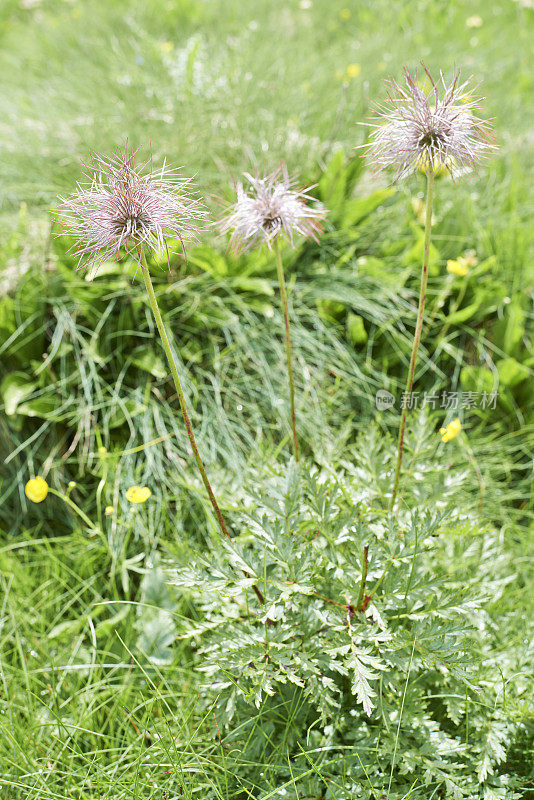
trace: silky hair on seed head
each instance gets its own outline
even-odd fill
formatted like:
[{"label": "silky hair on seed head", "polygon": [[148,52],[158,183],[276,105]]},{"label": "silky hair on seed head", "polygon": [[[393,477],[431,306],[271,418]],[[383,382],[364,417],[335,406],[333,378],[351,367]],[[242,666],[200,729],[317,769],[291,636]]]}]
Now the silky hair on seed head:
[{"label": "silky hair on seed head", "polygon": [[471,93],[476,87],[470,87],[471,78],[461,83],[459,69],[454,75],[451,83],[447,84],[441,71],[439,81],[434,81],[428,69],[422,65],[430,87],[426,92],[417,82],[417,71],[413,75],[405,68],[403,86],[393,79],[386,80],[389,90],[387,98],[376,106],[376,115],[372,124],[373,130],[365,147],[369,164],[378,172],[391,168],[395,171],[393,183],[420,170],[434,174],[445,169],[455,178],[476,168],[496,147],[490,122],[475,115],[480,101],[472,97]]},{"label": "silky hair on seed head", "polygon": [[136,165],[137,150],[129,151],[127,146],[112,157],[94,154],[86,166],[85,181],[78,183],[76,191],[66,198],[60,197],[60,221],[65,229],[65,234],[74,237],[76,241],[72,251],[79,259],[78,268],[85,267],[94,275],[104,261],[117,260],[123,254],[130,255],[140,263],[140,253],[148,251],[155,253],[168,252],[168,240],[179,240],[184,254],[186,241],[197,241],[198,222],[206,216],[202,203],[190,190],[191,180],[178,178],[178,169],[169,168],[165,162],[158,168],[154,168],[152,158]]},{"label": "silky hair on seed head", "polygon": [[[309,193],[314,186],[299,188],[295,179],[289,176],[286,165],[283,164],[271,173],[265,173],[261,176],[244,173],[246,184],[239,180],[236,185],[236,200],[229,208],[226,216],[219,222],[218,227],[222,233],[231,232],[230,247],[236,253],[264,242],[270,250],[274,242],[280,236],[286,236],[294,248],[294,236],[299,235],[317,240],[317,236],[322,230],[322,223],[328,211],[314,200]],[[316,203],[313,207],[310,202]]]}]

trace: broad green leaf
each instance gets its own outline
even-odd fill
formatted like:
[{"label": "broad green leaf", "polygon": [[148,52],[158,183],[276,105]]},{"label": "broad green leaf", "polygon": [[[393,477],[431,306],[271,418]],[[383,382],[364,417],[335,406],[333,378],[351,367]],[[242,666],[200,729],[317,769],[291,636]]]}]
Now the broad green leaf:
[{"label": "broad green leaf", "polygon": [[171,614],[163,609],[154,614],[151,618],[143,618],[138,625],[140,632],[137,644],[140,649],[152,663],[163,665],[171,663],[173,659],[173,654],[172,645],[176,637],[174,622]]},{"label": "broad green leaf", "polygon": [[7,295],[0,300],[0,346],[16,331],[15,313],[15,305],[13,299]]},{"label": "broad green leaf", "polygon": [[224,256],[211,247],[207,246],[197,246],[188,253],[188,261],[192,264],[217,277],[220,277],[228,273],[228,264]]},{"label": "broad green leaf", "polygon": [[149,373],[159,379],[163,379],[167,374],[167,370],[163,361],[154,351],[152,347],[145,345],[135,349],[132,355],[132,362],[136,367]]},{"label": "broad green leaf", "polygon": [[[112,635],[119,626],[119,625],[131,612],[131,608],[128,606],[122,606],[114,615],[98,623],[95,627],[96,632],[98,636]],[[92,612],[93,616],[94,612]]]},{"label": "broad green leaf", "polygon": [[328,209],[332,218],[336,218],[339,214],[344,203],[346,195],[348,174],[345,165],[345,157],[343,149],[340,148],[335,152],[327,166],[319,181],[318,186],[319,197]]},{"label": "broad green leaf", "polygon": [[455,325],[463,323],[467,321],[476,315],[479,310],[480,306],[479,302],[476,302],[448,315],[447,320],[451,325]]},{"label": "broad green leaf", "polygon": [[[405,255],[403,261],[405,265],[416,265],[420,267],[423,261],[424,247],[424,234],[418,226],[414,226],[414,231],[417,237],[416,242]],[[434,275],[438,274],[441,257],[439,251],[431,241],[429,251],[429,274]]]},{"label": "broad green leaf", "polygon": [[22,402],[17,408],[17,413],[29,417],[35,417],[45,419],[52,419],[57,422],[64,420],[68,417],[68,413],[58,413],[61,401],[55,394],[51,393],[26,402]]},{"label": "broad green leaf", "polygon": [[106,358],[100,354],[100,350],[98,338],[93,337],[84,343],[83,348],[85,355],[92,361],[100,366],[104,366],[106,362]]},{"label": "broad green leaf", "polygon": [[139,264],[132,261],[125,262],[117,260],[110,260],[101,264],[96,272],[89,270],[85,271],[84,280],[88,283],[111,276],[124,275],[130,279],[139,274],[140,269]]},{"label": "broad green leaf", "polygon": [[338,321],[342,319],[346,310],[345,304],[333,299],[321,299],[316,301],[316,305],[320,317],[326,321]]},{"label": "broad green leaf", "polygon": [[384,261],[373,256],[363,256],[358,259],[358,272],[376,279],[381,285],[385,284],[389,286],[400,286],[404,285],[409,270],[389,265]]},{"label": "broad green leaf", "polygon": [[138,608],[138,619],[136,625],[139,632],[138,645],[153,663],[161,664],[170,663],[173,657],[172,645],[176,635],[172,612],[176,607],[176,602],[166,582],[164,574],[158,566],[154,566],[144,574],[141,586],[141,602]]},{"label": "broad green leaf", "polygon": [[[141,586],[143,597],[143,602],[172,612],[176,606],[176,602],[166,580],[164,572],[157,566],[148,570],[143,577]],[[141,608],[141,615],[146,612]]]},{"label": "broad green leaf", "polygon": [[64,634],[68,634],[69,639],[73,636],[86,624],[86,620],[82,614],[76,619],[68,620],[61,622],[56,625],[48,632],[47,637],[50,641],[57,638]]},{"label": "broad green leaf", "polygon": [[505,307],[505,311],[503,317],[495,324],[494,339],[495,343],[506,353],[510,355],[514,354],[520,344],[525,332],[525,323],[526,315],[521,303],[521,298],[514,298],[510,304]]},{"label": "broad green leaf", "polygon": [[[358,241],[354,241],[346,247],[344,251],[341,256],[337,259],[336,264],[338,267],[342,267],[346,264],[353,258],[358,246],[357,242]],[[359,238],[359,234],[356,234],[356,240]]]},{"label": "broad green leaf", "polygon": [[274,308],[272,304],[254,297],[246,298],[246,306],[267,318],[272,318],[274,315]]},{"label": "broad green leaf", "polygon": [[269,296],[273,296],[275,292],[271,282],[265,279],[252,277],[239,276],[232,279],[232,286],[239,291],[250,292],[257,294],[261,294]]},{"label": "broad green leaf", "polygon": [[3,379],[0,386],[0,395],[4,404],[6,415],[11,416],[15,414],[20,403],[33,393],[38,386],[37,382],[32,380],[23,372],[18,371],[7,374]]},{"label": "broad green leaf", "polygon": [[361,221],[377,208],[388,198],[395,194],[395,190],[391,189],[382,189],[377,191],[366,197],[349,199],[345,204],[343,210],[342,222],[341,223],[343,227],[349,227],[357,224]]},{"label": "broad green leaf", "polygon": [[139,403],[132,399],[128,399],[122,404],[117,404],[115,405],[107,423],[110,429],[118,427],[126,422],[127,416],[132,418],[146,412],[146,406]]},{"label": "broad green leaf", "polygon": [[368,339],[368,335],[364,325],[363,318],[359,315],[350,312],[347,316],[347,329],[350,340],[354,345],[360,345],[365,343]]},{"label": "broad green leaf", "polygon": [[502,359],[496,362],[500,383],[508,387],[514,387],[529,377],[529,369],[515,359],[513,357]]},{"label": "broad green leaf", "polygon": [[478,366],[467,366],[461,369],[460,380],[462,386],[465,391],[478,392],[484,392],[491,393],[496,387],[496,380],[492,371],[486,367]]},{"label": "broad green leaf", "polygon": [[350,196],[358,179],[364,170],[366,165],[365,159],[360,151],[354,151],[354,154],[350,158],[346,166],[347,178],[346,192],[347,196]]},{"label": "broad green leaf", "polygon": [[44,274],[41,270],[30,270],[23,277],[18,285],[14,301],[17,318],[22,321],[22,325],[9,350],[9,355],[14,358],[25,368],[31,359],[40,359],[45,348],[45,324],[46,288]]}]

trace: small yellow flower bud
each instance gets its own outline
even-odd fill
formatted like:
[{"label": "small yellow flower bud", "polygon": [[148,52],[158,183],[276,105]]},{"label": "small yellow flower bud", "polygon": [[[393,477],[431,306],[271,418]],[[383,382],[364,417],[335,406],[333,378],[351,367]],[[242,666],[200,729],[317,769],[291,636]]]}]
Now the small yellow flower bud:
[{"label": "small yellow flower bud", "polygon": [[72,480],[68,482],[68,488],[72,490],[73,489],[77,486],[76,482]]},{"label": "small yellow flower bud", "polygon": [[347,77],[349,78],[353,78],[357,77],[360,73],[361,72],[361,68],[360,64],[356,63],[352,64],[350,64],[347,68]]},{"label": "small yellow flower bud", "polygon": [[133,503],[144,503],[151,495],[151,490],[147,487],[132,486],[127,490],[125,495],[127,500]]},{"label": "small yellow flower bud", "polygon": [[102,446],[98,448],[98,452],[100,456],[105,456],[107,453],[107,449],[103,446]]},{"label": "small yellow flower bud", "polygon": [[442,442],[446,443],[456,438],[460,433],[462,428],[461,423],[458,417],[446,425],[446,427],[441,428],[439,432],[441,436]]},{"label": "small yellow flower bud", "polygon": [[351,15],[350,9],[346,8],[345,8],[340,11],[340,18],[345,21],[349,19]]},{"label": "small yellow flower bud", "polygon": [[447,263],[446,268],[449,273],[454,274],[461,277],[467,275],[468,271],[467,265],[461,263],[459,259],[457,260],[448,260]]},{"label": "small yellow flower bud", "polygon": [[477,263],[477,259],[474,257],[460,257],[455,260],[448,260],[447,263],[446,268],[448,272],[456,275],[462,277],[468,274],[469,268]]},{"label": "small yellow flower bud", "polygon": [[113,506],[106,506],[104,512],[105,516],[111,516],[113,513]]},{"label": "small yellow flower bud", "polygon": [[36,475],[36,477],[28,481],[25,486],[25,494],[33,503],[40,503],[45,499],[48,493],[48,483],[41,477]]}]

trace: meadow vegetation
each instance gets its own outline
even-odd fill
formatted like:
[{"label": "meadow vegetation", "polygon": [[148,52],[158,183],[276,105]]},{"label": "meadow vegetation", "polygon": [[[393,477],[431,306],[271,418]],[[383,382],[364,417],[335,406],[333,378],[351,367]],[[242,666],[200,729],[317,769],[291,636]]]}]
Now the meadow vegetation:
[{"label": "meadow vegetation", "polygon": [[[0,9],[1,120],[0,343],[0,797],[38,800],[191,798],[236,799],[521,798],[533,796],[533,477],[534,449],[533,260],[534,163],[531,47],[534,13],[527,2],[450,2],[355,3],[168,0],[150,3],[4,0]],[[70,193],[90,149],[109,153],[127,140],[160,163],[163,155],[192,174],[214,218],[240,172],[287,164],[330,211],[320,240],[281,246],[288,287],[301,461],[292,460],[283,329],[275,255],[264,246],[235,256],[208,225],[187,255],[149,260],[155,291],[179,366],[198,445],[233,540],[223,540],[193,461],[143,282],[133,259],[105,263],[89,281],[49,212],[58,192]],[[370,99],[382,96],[381,79],[421,60],[450,74],[455,64],[478,78],[501,147],[486,165],[457,184],[437,177],[427,304],[414,389],[438,399],[410,412],[397,515],[389,512],[400,409],[415,324],[424,231],[424,175],[396,187],[370,174],[360,151]],[[23,490],[33,475],[45,477],[51,492],[36,505]],[[445,442],[438,431],[460,413],[463,431]],[[125,493],[133,485],[151,488],[146,502],[131,503]],[[395,396],[394,408],[376,408],[381,389]],[[463,396],[459,410],[443,406],[443,394]]]}]

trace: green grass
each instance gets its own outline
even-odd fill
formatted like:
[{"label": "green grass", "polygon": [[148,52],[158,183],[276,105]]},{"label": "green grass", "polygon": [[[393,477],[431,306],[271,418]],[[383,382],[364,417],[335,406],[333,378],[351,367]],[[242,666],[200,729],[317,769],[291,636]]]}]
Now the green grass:
[{"label": "green grass", "polygon": [[[431,0],[299,3],[231,0],[83,1],[45,0],[26,10],[18,0],[4,0],[0,7],[0,220],[0,282],[14,292],[15,341],[0,340],[3,369],[26,369],[37,382],[31,401],[54,402],[48,418],[0,419],[2,466],[0,506],[0,797],[33,800],[186,798],[239,799],[296,796],[314,770],[322,770],[332,798],[345,798],[342,787],[328,782],[330,755],[315,758],[313,730],[297,755],[286,748],[296,708],[273,709],[286,728],[278,742],[267,741],[272,709],[251,718],[239,730],[214,732],[213,714],[203,709],[191,650],[182,645],[138,638],[169,598],[143,583],[161,556],[186,559],[189,549],[214,546],[217,530],[190,462],[175,399],[161,376],[133,365],[134,349],[152,343],[154,329],[139,285],[118,273],[86,283],[51,240],[47,213],[58,192],[70,192],[90,148],[107,152],[126,142],[185,166],[211,204],[241,171],[284,161],[314,181],[339,145],[348,153],[364,140],[369,103],[382,93],[381,79],[421,60],[449,75],[456,64],[481,81],[485,112],[494,117],[500,152],[479,176],[438,188],[436,244],[442,261],[473,247],[481,259],[495,258],[484,314],[452,329],[436,350],[423,345],[418,381],[459,387],[462,365],[494,363],[506,353],[495,346],[495,329],[510,305],[503,298],[525,300],[526,318],[521,357],[526,364],[532,337],[534,171],[532,46],[534,11],[510,0],[439,3]],[[356,256],[345,257],[352,243],[335,225],[318,249],[304,250],[291,274],[300,423],[307,459],[356,476],[359,459],[375,470],[374,451],[362,452],[358,431],[367,426],[377,386],[399,386],[412,327],[416,264],[398,262],[415,241],[410,198],[421,188],[415,182],[360,228]],[[290,443],[285,418],[284,356],[273,264],[265,256],[233,264],[230,276],[174,264],[171,275],[157,275],[169,322],[178,340],[200,444],[219,498],[235,524],[244,501],[244,485],[257,489],[275,460],[283,460]],[[523,652],[532,606],[532,473],[534,412],[530,401],[513,392],[509,404],[488,420],[471,417],[470,441],[486,482],[484,520],[496,525],[517,575],[494,614],[496,668],[517,684],[506,713],[524,726],[505,767],[532,794],[532,707],[520,688],[533,662],[508,663],[507,653]],[[105,478],[101,503],[114,503],[116,514],[104,522],[105,537],[89,532],[57,497],[33,507],[23,495],[24,482],[35,469],[58,488],[77,480],[72,496],[97,524],[96,492]],[[474,517],[479,501],[471,459],[459,446],[439,454],[454,463],[459,507]],[[414,425],[408,451],[428,465],[435,458],[437,416]],[[362,316],[374,339],[356,351],[346,337],[346,314],[332,305],[340,301]],[[133,482],[152,486],[151,502],[134,512],[122,496]],[[266,733],[265,748],[248,763],[241,748],[257,727]],[[428,473],[416,469],[411,481],[423,503],[432,499]],[[357,62],[361,74],[344,85],[336,74]],[[41,354],[61,343],[69,348],[43,367]],[[262,283],[253,291],[238,284],[243,270]],[[354,192],[367,196],[374,181],[364,172]],[[378,276],[356,262],[359,257],[380,259]],[[172,608],[177,622],[192,610],[182,598]],[[161,435],[164,443],[130,454],[121,454]],[[441,275],[430,284],[430,304],[444,288]],[[394,419],[380,419],[382,435],[395,435]],[[114,454],[104,463],[95,454],[102,441]],[[161,649],[159,664],[145,657],[147,644]],[[468,27],[467,19],[481,16],[481,27]],[[256,774],[255,782],[243,784],[241,774]],[[64,457],[79,430],[78,447]],[[272,760],[263,779],[266,751]],[[419,786],[410,797],[427,797]]]},{"label": "green grass", "polygon": [[[183,166],[188,174],[197,173],[203,193],[220,192],[232,176],[255,163],[265,166],[284,158],[290,166],[308,175],[337,141],[350,148],[364,140],[364,129],[359,127],[387,74],[398,75],[405,62],[414,68],[422,58],[429,67],[449,73],[457,65],[481,81],[485,112],[496,119],[497,135],[505,156],[518,155],[522,190],[527,186],[527,203],[533,204],[527,176],[533,166],[532,128],[534,112],[529,101],[534,87],[531,59],[534,13],[512,0],[445,4],[422,0],[397,3],[395,14],[386,0],[349,3],[315,0],[307,9],[299,2],[169,0],[155,3],[93,0],[44,0],[31,10],[21,10],[19,2],[4,2],[0,11],[1,67],[4,81],[0,110],[0,147],[2,154],[2,202],[8,208],[23,200],[33,205],[53,202],[57,191],[69,191],[90,148],[108,152],[126,141]],[[336,72],[358,62],[362,71],[344,90]],[[492,196],[508,172],[490,194],[479,198],[482,208],[493,207]],[[467,27],[466,20],[479,14],[483,21],[480,28]],[[351,11],[348,21],[340,17],[343,8]]]},{"label": "green grass", "polygon": [[135,609],[123,603],[130,586],[116,587],[109,577],[105,550],[98,543],[74,534],[59,547],[57,539],[28,537],[19,542],[15,551],[6,546],[0,554],[3,575],[2,650],[3,697],[1,703],[2,727],[0,796],[5,797],[63,798],[68,797],[160,797],[166,788],[187,797],[197,796],[199,786],[217,785],[221,777],[211,763],[218,749],[202,729],[202,717],[194,719],[195,691],[191,673],[177,664],[171,671],[140,663],[130,649],[137,638]]}]

